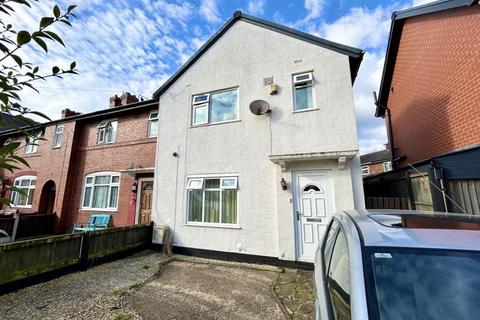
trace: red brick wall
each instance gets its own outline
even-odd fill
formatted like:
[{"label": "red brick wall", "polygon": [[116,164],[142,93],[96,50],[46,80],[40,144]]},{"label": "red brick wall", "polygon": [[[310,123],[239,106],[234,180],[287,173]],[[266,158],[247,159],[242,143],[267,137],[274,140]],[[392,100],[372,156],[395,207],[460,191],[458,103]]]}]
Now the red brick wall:
[{"label": "red brick wall", "polygon": [[369,174],[364,176],[375,175],[373,174],[383,173],[384,171],[384,169],[383,162],[379,163],[371,164],[368,165],[369,169]]},{"label": "red brick wall", "polygon": [[[83,186],[85,176],[91,173],[106,171],[118,172],[129,167],[140,168],[154,168],[156,145],[156,138],[147,138],[148,121],[149,111],[143,111],[133,114],[115,118],[118,122],[116,142],[112,144],[97,144],[98,126],[100,119],[82,123],[78,138],[78,150],[75,157],[74,169],[71,174],[72,190],[69,201],[70,205],[68,217],[63,223],[68,230],[75,223],[86,223],[91,213],[100,213],[100,210],[82,210],[81,206]],[[112,226],[121,226],[135,224],[136,194],[131,191],[132,185],[136,182],[136,178],[122,172],[120,181],[118,205],[118,210],[114,212],[104,212],[112,214]]]},{"label": "red brick wall", "polygon": [[[104,119],[71,121],[64,123],[64,133],[61,148],[56,149],[52,148],[52,143],[56,125],[47,126],[45,130],[44,141],[40,141],[37,152],[32,154],[25,154],[23,147],[17,153],[29,162],[31,168],[22,168],[11,175],[12,182],[15,177],[23,175],[36,175],[37,179],[33,202],[31,209],[20,209],[21,213],[37,212],[41,195],[42,188],[48,180],[55,181],[56,188],[55,211],[58,217],[57,232],[70,232],[74,223],[85,223],[92,212],[100,212],[99,210],[87,211],[81,210],[81,200],[84,178],[86,174],[103,171],[111,171],[118,172],[129,167],[140,168],[154,168],[156,145],[156,138],[147,138],[149,112],[155,108],[154,106],[133,113],[116,117],[118,122],[116,143],[97,145],[97,125]],[[131,191],[133,185],[136,181],[137,176],[132,177],[125,173],[121,173],[118,204],[118,210],[112,213],[112,226],[123,226],[135,223],[136,199],[136,194]],[[16,136],[13,141],[24,141],[23,136]],[[153,172],[142,176],[153,176]]]},{"label": "red brick wall", "polygon": [[468,8],[457,9],[407,19],[404,25],[387,105],[391,111],[394,140],[398,155],[408,156],[399,166],[405,166],[408,162],[412,163],[461,148],[480,143],[480,33],[478,29],[480,22],[480,6],[476,5]]},{"label": "red brick wall", "polygon": [[27,175],[33,175],[37,177],[32,206],[31,208],[23,208],[19,209],[19,213],[30,213],[37,212],[43,187],[50,179],[55,183],[56,191],[56,198],[54,207],[54,211],[60,216],[62,209],[62,203],[65,186],[67,179],[68,165],[70,158],[72,147],[72,139],[74,135],[76,126],[75,122],[65,122],[61,148],[53,148],[53,139],[56,129],[56,125],[47,126],[44,130],[43,140],[38,141],[37,153],[25,153],[25,137],[18,135],[11,140],[21,142],[22,146],[16,153],[24,158],[29,164],[30,168],[23,167],[10,176],[11,182],[17,177]]}]

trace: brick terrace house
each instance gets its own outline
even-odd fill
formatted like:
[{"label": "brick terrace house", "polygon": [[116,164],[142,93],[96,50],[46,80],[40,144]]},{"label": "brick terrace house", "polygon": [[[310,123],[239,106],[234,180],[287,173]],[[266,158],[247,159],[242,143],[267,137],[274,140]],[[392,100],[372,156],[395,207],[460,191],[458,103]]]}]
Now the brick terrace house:
[{"label": "brick terrace house", "polygon": [[22,147],[16,152],[28,161],[30,168],[23,168],[10,177],[11,183],[25,191],[25,195],[14,192],[10,195],[13,208],[18,209],[20,213],[57,213],[56,232],[69,232],[74,223],[85,223],[91,213],[110,213],[112,217],[111,222],[113,226],[122,226],[137,223],[146,223],[150,221],[151,196],[153,188],[153,181],[158,122],[158,100],[139,101],[135,96],[125,93],[120,97],[115,96],[110,99],[110,108],[81,115],[68,109],[63,110],[61,119],[42,124],[32,133],[45,140],[39,140],[35,143],[25,143],[25,137],[17,132],[11,130],[0,133],[1,143],[11,143],[11,141],[23,141]]},{"label": "brick terrace house", "polygon": [[480,23],[480,10],[479,1],[440,1],[393,13],[390,36],[375,116],[385,118],[392,155],[394,171],[365,181],[365,191],[367,196],[409,197],[416,209],[465,212],[480,214],[480,87],[480,33],[476,31]]},{"label": "brick terrace house", "polygon": [[392,170],[391,158],[391,154],[390,150],[386,149],[362,155],[360,157],[361,164],[362,176],[365,177],[378,174]]}]

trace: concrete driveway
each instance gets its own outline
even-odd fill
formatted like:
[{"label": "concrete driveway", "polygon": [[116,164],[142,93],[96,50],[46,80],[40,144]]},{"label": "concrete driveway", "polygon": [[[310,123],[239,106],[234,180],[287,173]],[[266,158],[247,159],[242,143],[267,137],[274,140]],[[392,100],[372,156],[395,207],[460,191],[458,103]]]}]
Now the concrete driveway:
[{"label": "concrete driveway", "polygon": [[313,319],[313,304],[311,280],[311,272],[306,275],[293,271],[281,273],[273,267],[263,266],[252,268],[247,265],[200,259],[181,257],[171,261],[157,252],[146,251],[134,256],[94,267],[84,272],[76,272],[8,294],[0,295],[0,319],[110,319],[119,320],[142,319],[286,319]]},{"label": "concrete driveway", "polygon": [[136,291],[129,295],[126,301],[130,309],[144,319],[262,319],[286,319],[272,287],[278,276],[277,272],[254,270],[246,268],[230,267],[207,264],[201,264],[182,261],[173,261],[162,268],[156,277],[152,279]]}]

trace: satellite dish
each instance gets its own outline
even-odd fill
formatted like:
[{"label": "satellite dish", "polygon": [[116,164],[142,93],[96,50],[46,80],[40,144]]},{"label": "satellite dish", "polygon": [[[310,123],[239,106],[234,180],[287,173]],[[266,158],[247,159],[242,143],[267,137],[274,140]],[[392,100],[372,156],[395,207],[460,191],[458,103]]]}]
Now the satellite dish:
[{"label": "satellite dish", "polygon": [[256,100],[252,102],[251,103],[249,107],[251,112],[256,115],[261,115],[266,113],[270,111],[270,107],[269,103],[263,100]]}]

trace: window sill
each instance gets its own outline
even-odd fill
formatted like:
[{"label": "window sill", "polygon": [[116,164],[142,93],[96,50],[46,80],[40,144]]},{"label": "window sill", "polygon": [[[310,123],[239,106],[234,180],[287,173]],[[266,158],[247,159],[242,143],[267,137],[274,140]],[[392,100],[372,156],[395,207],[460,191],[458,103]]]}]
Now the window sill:
[{"label": "window sill", "polygon": [[55,146],[53,147],[51,148],[53,149],[61,149],[61,146]]},{"label": "window sill", "polygon": [[319,110],[319,108],[307,108],[309,109],[297,110],[296,110],[291,113],[301,113],[306,112]]},{"label": "window sill", "polygon": [[194,125],[190,125],[189,128],[194,128],[205,127],[219,125],[230,123],[240,122],[242,120],[238,119],[234,119],[236,120],[223,121],[221,122],[209,123]]},{"label": "window sill", "polygon": [[10,206],[13,208],[24,209],[31,209],[32,207],[32,205],[23,206],[19,205],[15,206],[15,205]]},{"label": "window sill", "polygon": [[118,209],[104,209],[88,208],[81,208],[80,211],[92,211],[105,212],[109,212],[114,213],[118,212]]},{"label": "window sill", "polygon": [[185,226],[198,227],[216,228],[225,229],[241,229],[241,227],[237,224],[229,224],[209,223],[205,223],[187,222],[189,223],[184,223]]}]

